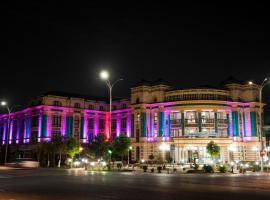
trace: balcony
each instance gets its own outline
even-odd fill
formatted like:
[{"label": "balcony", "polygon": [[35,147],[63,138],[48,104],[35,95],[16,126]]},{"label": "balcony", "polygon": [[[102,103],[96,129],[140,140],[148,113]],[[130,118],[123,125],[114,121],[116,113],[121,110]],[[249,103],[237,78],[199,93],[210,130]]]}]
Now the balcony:
[{"label": "balcony", "polygon": [[179,135],[177,134],[173,135],[172,133],[171,137],[176,138],[226,138],[228,137],[227,133],[217,133],[213,132],[209,133],[203,132],[199,132],[195,133],[186,133],[183,135]]}]

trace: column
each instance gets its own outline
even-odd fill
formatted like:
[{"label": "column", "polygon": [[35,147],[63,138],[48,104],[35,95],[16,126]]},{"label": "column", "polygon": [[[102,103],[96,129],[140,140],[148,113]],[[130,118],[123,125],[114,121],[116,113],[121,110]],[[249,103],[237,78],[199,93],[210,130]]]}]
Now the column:
[{"label": "column", "polygon": [[239,129],[238,116],[238,112],[237,111],[233,111],[232,114],[232,119],[233,131],[233,135],[234,137],[238,137],[239,135]]},{"label": "column", "polygon": [[10,119],[10,123],[9,134],[9,139],[8,140],[10,145],[12,143],[13,129],[14,119]]},{"label": "column", "polygon": [[20,135],[21,121],[21,117],[18,117],[17,120],[17,124],[16,137],[16,144],[18,144],[20,140]]},{"label": "column", "polygon": [[144,137],[146,137],[147,132],[146,128],[147,130],[146,121],[146,112],[142,112],[140,115],[140,123],[141,127],[139,128],[141,128],[140,132],[141,130],[141,135],[139,136]]},{"label": "column", "polygon": [[165,112],[162,111],[158,112],[158,128],[159,132],[158,130],[158,136],[160,137],[164,137],[165,136],[164,133],[164,113]]},{"label": "column", "polygon": [[99,133],[99,122],[98,113],[95,113],[94,118],[94,134],[96,137]]},{"label": "column", "polygon": [[230,132],[231,128],[230,117],[229,113],[226,114],[227,122],[227,136],[230,136],[231,130]]},{"label": "column", "polygon": [[253,111],[251,112],[250,113],[251,128],[251,135],[252,137],[256,137],[257,135],[257,124],[256,113],[257,112]]},{"label": "column", "polygon": [[131,113],[128,112],[126,118],[126,125],[127,123],[126,132],[128,137],[131,137]]},{"label": "column", "polygon": [[200,134],[202,131],[202,118],[201,111],[199,111],[198,114],[198,127]]},{"label": "column", "polygon": [[52,135],[51,130],[52,126],[51,123],[52,125],[51,113],[47,113],[47,131],[45,141],[50,141],[51,139],[51,133]]},{"label": "column", "polygon": [[182,132],[182,136],[186,135],[185,134],[185,117],[184,112],[181,112],[181,124]]},{"label": "column", "polygon": [[216,111],[214,113],[214,123],[215,133],[218,133],[218,115]]},{"label": "column", "polygon": [[61,116],[61,135],[65,137],[66,135],[66,125],[67,121],[66,112],[64,112]]}]

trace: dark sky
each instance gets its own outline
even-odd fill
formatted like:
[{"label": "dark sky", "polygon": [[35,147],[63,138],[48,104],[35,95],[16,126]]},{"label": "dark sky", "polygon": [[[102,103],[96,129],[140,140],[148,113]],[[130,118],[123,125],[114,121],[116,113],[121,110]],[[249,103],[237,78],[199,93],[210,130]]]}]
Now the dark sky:
[{"label": "dark sky", "polygon": [[[10,1],[10,3],[2,4],[1,59],[0,98],[8,99],[14,104],[25,102],[29,98],[50,90],[56,90],[100,96],[107,95],[105,85],[98,78],[99,71],[104,68],[110,70],[113,78],[120,77],[126,79],[114,89],[114,96],[129,96],[130,86],[142,78],[152,80],[162,77],[180,88],[201,85],[215,85],[230,76],[243,80],[251,80],[260,81],[270,74],[270,51],[269,6],[262,4],[258,4],[254,1],[250,4],[228,4],[202,4],[196,3],[182,4],[162,3],[139,3],[135,1],[125,1],[131,3],[99,1],[90,1],[83,3],[76,1],[61,3],[42,3],[35,1],[31,3]],[[270,92],[269,86],[264,89],[264,97],[269,96]],[[269,97],[265,99],[269,102]]]}]

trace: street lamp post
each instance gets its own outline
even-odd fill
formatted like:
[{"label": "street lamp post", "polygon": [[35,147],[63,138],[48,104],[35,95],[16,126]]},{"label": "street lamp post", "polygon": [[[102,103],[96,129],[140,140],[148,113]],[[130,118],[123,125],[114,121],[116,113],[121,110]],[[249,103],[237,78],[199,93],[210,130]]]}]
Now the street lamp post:
[{"label": "street lamp post", "polygon": [[11,110],[7,104],[7,102],[3,101],[1,102],[1,106],[3,106],[7,108],[8,114],[7,130],[5,135],[6,135],[5,141],[6,143],[5,149],[4,164],[6,164],[7,160],[7,155],[9,140],[9,136],[10,124],[10,120]]},{"label": "street lamp post", "polygon": [[130,160],[130,156],[129,156],[131,149],[132,151],[132,147],[131,145],[128,149],[128,165],[129,167]]},{"label": "street lamp post", "polygon": [[123,80],[122,78],[118,79],[114,82],[113,81],[112,85],[109,79],[109,73],[106,71],[104,70],[100,72],[100,78],[105,81],[106,84],[108,88],[109,92],[109,113],[110,117],[109,130],[109,137],[111,140],[111,122],[112,122],[111,118],[112,102],[112,90],[115,84],[118,82]]},{"label": "street lamp post", "polygon": [[[259,139],[261,147],[261,151],[264,151],[264,143],[262,135],[262,128],[263,130],[262,123],[262,94],[264,86],[267,84],[268,80],[268,78],[265,78],[261,84],[260,86],[259,84],[259,120],[260,124],[259,133]],[[263,157],[261,156],[260,155],[261,159],[261,172],[263,172]],[[252,83],[250,80],[249,85],[253,85],[253,81]]]}]

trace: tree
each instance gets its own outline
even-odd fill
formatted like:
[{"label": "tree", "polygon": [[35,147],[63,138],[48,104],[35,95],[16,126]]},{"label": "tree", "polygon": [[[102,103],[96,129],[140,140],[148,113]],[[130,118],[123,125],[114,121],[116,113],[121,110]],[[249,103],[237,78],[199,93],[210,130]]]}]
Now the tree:
[{"label": "tree", "polygon": [[73,159],[75,156],[75,155],[79,154],[80,150],[78,141],[76,139],[72,138],[71,138],[67,140],[67,144],[66,149],[67,154]]},{"label": "tree", "polygon": [[43,142],[42,145],[43,145],[42,148],[44,149],[44,153],[47,154],[47,167],[50,167],[50,155],[52,152],[52,146],[51,142]]},{"label": "tree", "polygon": [[220,152],[220,148],[214,141],[210,141],[207,145],[207,152],[211,157],[213,159],[219,156]]},{"label": "tree", "polygon": [[106,156],[109,145],[109,144],[106,140],[105,136],[101,133],[96,136],[95,137],[89,144],[89,151],[94,154],[96,158],[106,157],[104,156]]},{"label": "tree", "polygon": [[57,134],[57,135],[54,136],[52,142],[53,149],[54,153],[58,154],[59,158],[58,156],[58,167],[62,167],[61,166],[62,155],[66,152],[67,148],[67,144],[65,139],[66,138],[62,136]]},{"label": "tree", "polygon": [[129,138],[124,134],[120,134],[119,136],[114,139],[113,143],[113,147],[114,153],[122,158],[122,161],[125,155],[127,155],[129,148],[131,144],[131,142]]}]

